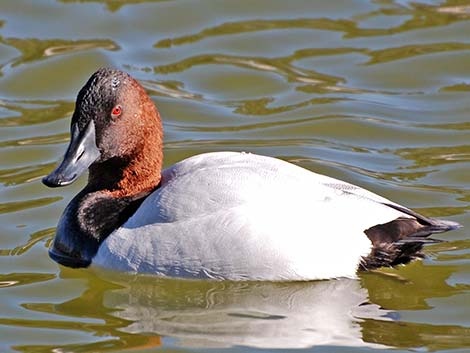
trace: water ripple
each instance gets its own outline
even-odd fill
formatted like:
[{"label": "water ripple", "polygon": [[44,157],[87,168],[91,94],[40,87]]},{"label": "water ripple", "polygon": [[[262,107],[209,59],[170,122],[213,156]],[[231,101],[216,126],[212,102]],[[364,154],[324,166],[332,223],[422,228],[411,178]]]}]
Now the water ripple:
[{"label": "water ripple", "polygon": [[10,127],[25,126],[45,123],[54,121],[68,115],[73,111],[74,103],[70,101],[54,101],[32,100],[28,101],[20,100],[12,100],[0,99],[0,109],[4,110],[4,117],[0,117],[0,127]]},{"label": "water ripple", "polygon": [[[228,352],[296,348],[306,352],[324,350],[384,352],[394,349],[440,351],[465,348],[470,345],[468,297],[470,282],[469,240],[470,186],[469,104],[470,78],[470,5],[460,0],[426,1],[397,0],[371,1],[288,2],[279,0],[177,2],[143,0],[33,1],[0,2],[0,197],[0,285],[2,300],[0,352],[78,351],[82,352],[166,349],[186,351],[222,347]],[[437,236],[443,242],[425,247],[426,260],[362,275],[358,280],[340,280],[315,283],[244,283],[161,280],[150,277],[64,268],[51,261],[46,253],[65,205],[84,185],[86,177],[67,188],[46,189],[39,181],[64,153],[76,93],[98,66],[121,67],[140,80],[162,113],[165,130],[165,166],[200,152],[230,150],[251,152],[277,157],[314,171],[358,184],[424,214],[456,220],[467,227]]]},{"label": "water ripple", "polygon": [[45,197],[36,199],[21,201],[8,202],[0,203],[0,214],[16,212],[32,208],[35,208],[45,206],[61,200],[62,200],[62,197]]},{"label": "water ripple", "polygon": [[10,62],[11,67],[17,66],[59,55],[70,54],[76,52],[98,48],[114,51],[121,49],[118,45],[112,41],[106,39],[102,40],[98,39],[71,41],[59,39],[54,39],[42,40],[34,38],[0,38],[0,44],[8,45],[18,50],[22,54]]}]

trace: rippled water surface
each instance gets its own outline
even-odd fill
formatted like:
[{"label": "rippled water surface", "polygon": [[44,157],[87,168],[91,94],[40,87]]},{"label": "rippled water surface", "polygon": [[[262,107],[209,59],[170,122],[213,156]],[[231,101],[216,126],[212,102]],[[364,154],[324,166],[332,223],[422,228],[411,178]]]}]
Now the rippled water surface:
[{"label": "rippled water surface", "polygon": [[[152,0],[0,1],[0,352],[35,352],[210,351],[243,352],[299,349],[310,352],[358,352],[409,351],[468,352],[470,348],[470,207],[470,2],[457,0],[435,1],[380,0],[372,1],[290,1],[278,0],[157,1]],[[179,281],[62,268],[48,258],[47,251],[59,217],[67,202],[84,186],[84,178],[68,188],[46,189],[39,180],[60,160],[69,138],[68,129],[76,93],[91,73],[101,66],[113,66],[126,70],[141,81],[159,107],[165,126],[165,165],[170,165],[185,157],[207,151],[247,151],[278,157],[301,166],[358,184],[430,216],[445,217],[462,223],[466,228],[439,236],[444,242],[426,247],[427,259],[399,268],[361,275],[359,279],[298,283],[248,283]]]}]

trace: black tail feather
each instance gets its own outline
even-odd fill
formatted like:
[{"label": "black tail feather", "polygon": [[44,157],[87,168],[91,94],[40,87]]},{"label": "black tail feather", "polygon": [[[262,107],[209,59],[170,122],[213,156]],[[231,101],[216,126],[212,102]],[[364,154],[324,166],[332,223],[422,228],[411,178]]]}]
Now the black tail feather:
[{"label": "black tail feather", "polygon": [[462,226],[455,222],[424,217],[413,211],[398,205],[392,204],[386,204],[386,205],[412,217],[400,217],[390,222],[374,226],[364,231],[371,241],[373,246],[370,254],[362,259],[359,269],[364,270],[374,269],[385,266],[395,266],[401,264],[405,264],[413,260],[425,257],[422,251],[423,245],[433,243],[442,242],[440,240],[429,238],[430,235],[460,228]]}]

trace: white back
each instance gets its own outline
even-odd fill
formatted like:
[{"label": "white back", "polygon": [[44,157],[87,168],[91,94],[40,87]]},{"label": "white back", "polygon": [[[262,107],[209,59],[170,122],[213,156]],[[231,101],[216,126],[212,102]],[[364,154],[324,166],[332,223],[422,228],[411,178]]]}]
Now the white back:
[{"label": "white back", "polygon": [[229,279],[284,280],[306,280],[339,277],[354,277],[361,258],[370,252],[371,243],[363,231],[373,226],[388,222],[399,217],[410,217],[380,203],[390,201],[356,186],[314,173],[289,163],[273,158],[243,153],[220,152],[198,155],[182,161],[163,171],[161,187],[149,196],[133,216],[120,228],[111,234],[102,245],[92,263],[121,270],[151,273],[167,276]]}]

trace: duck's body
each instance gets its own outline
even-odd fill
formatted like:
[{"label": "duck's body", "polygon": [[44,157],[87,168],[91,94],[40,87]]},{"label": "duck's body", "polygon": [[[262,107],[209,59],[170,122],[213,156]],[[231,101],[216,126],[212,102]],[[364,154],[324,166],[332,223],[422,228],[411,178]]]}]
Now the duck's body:
[{"label": "duck's body", "polygon": [[[150,155],[152,146],[146,140],[121,158],[119,148],[108,160],[102,156],[110,153],[104,147],[117,145],[114,141],[103,143],[104,138],[96,138],[101,157],[91,162],[89,184],[68,206],[60,222],[50,256],[68,266],[86,266],[90,264],[120,270],[178,277],[242,280],[307,280],[355,276],[357,270],[404,263],[421,256],[420,250],[428,235],[458,227],[456,223],[427,218],[359,187],[315,173],[278,159],[246,153],[224,152],[202,154],[182,161],[160,173],[145,164],[146,160],[154,161],[154,169],[161,166],[161,140],[152,143],[160,149],[155,159]],[[99,70],[87,84],[93,88],[97,80],[104,88],[117,75],[123,86],[128,79],[135,89],[136,82],[121,72],[114,70]],[[118,127],[131,125],[122,116],[123,122],[114,119],[95,133],[94,120],[83,122],[80,136],[100,135]],[[61,166],[44,181],[51,186],[67,184]],[[115,169],[117,174],[112,182],[106,171]],[[139,120],[144,128],[155,120]],[[146,186],[138,188],[139,177]],[[151,115],[152,109],[148,107],[143,112]],[[146,148],[146,155],[138,153]],[[153,113],[159,124],[158,113]]]},{"label": "duck's body", "polygon": [[92,263],[125,271],[152,273],[167,276],[233,279],[296,280],[354,276],[361,261],[371,253],[372,243],[363,231],[377,224],[408,216],[382,203],[388,201],[363,189],[310,171],[278,159],[244,153],[221,152],[198,155],[187,159],[163,171],[160,188],[149,195],[131,218],[105,240]]}]

